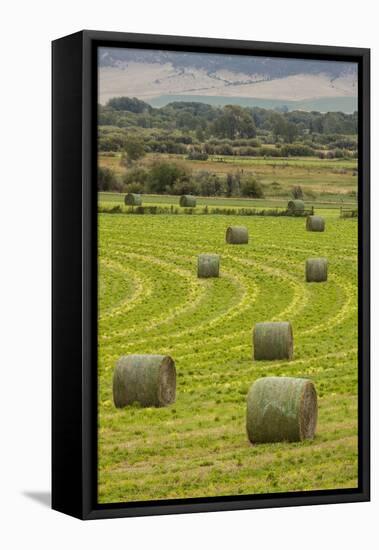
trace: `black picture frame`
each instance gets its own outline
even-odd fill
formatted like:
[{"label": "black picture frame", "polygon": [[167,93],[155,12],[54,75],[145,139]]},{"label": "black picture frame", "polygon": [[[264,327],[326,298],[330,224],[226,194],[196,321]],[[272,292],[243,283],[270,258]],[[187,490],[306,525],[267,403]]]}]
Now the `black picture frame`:
[{"label": "black picture frame", "polygon": [[[52,42],[52,72],[53,120],[52,127],[53,187],[52,206],[53,220],[52,279],[52,509],[83,519],[90,519],[290,506],[366,501],[370,498],[370,240],[370,49],[308,45],[93,31],[82,31]],[[358,415],[359,439],[359,485],[357,489],[345,489],[263,495],[184,499],[101,505],[97,503],[97,228],[96,148],[97,116],[97,64],[96,47],[105,45],[184,51],[255,55],[348,61],[358,62],[359,90],[359,160],[358,164],[359,186],[359,381]]]}]

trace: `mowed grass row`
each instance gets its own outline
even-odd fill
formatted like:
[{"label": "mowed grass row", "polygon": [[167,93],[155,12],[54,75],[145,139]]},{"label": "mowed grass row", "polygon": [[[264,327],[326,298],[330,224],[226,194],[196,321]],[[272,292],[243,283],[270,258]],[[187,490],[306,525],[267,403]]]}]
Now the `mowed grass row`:
[{"label": "mowed grass row", "polygon": [[[245,218],[229,216],[137,216],[100,214],[99,222],[99,501],[110,502],[356,487],[357,483],[357,221],[328,218],[325,233],[306,232],[304,218]],[[256,378],[269,375],[304,376],[315,381],[319,397],[319,424],[314,442],[249,445],[245,430],[246,393]],[[175,359],[177,370],[177,399],[175,405],[162,409],[131,407],[115,409],[112,399],[112,374],[118,356],[130,353],[167,353]],[[256,362],[252,360],[251,330],[255,322],[290,319],[294,327],[295,350],[294,361]],[[329,278],[326,284],[305,284],[304,279],[305,258],[323,256],[329,258]],[[203,252],[221,253],[221,277],[217,279],[198,279],[196,275],[197,255]],[[228,224],[248,225],[250,237],[249,245],[235,246],[225,244],[225,231]]]},{"label": "mowed grass row", "polygon": [[[260,210],[265,209],[276,209],[283,210],[287,209],[289,199],[272,198],[268,199],[227,198],[222,197],[196,197],[197,206],[192,209],[194,213],[201,211],[203,207],[207,206],[211,208],[244,208]],[[330,201],[326,202],[318,201],[305,201],[305,208],[309,209],[313,206],[315,210],[315,214],[331,216],[339,216],[340,210],[340,206],[356,208],[358,204],[350,198],[350,200],[338,201]],[[180,196],[172,195],[162,195],[144,194],[142,197],[142,205],[147,206],[173,206],[178,207],[180,212],[184,214],[184,208],[180,208],[179,203]],[[101,192],[99,195],[99,207],[111,207],[117,205],[124,206],[125,193]],[[125,206],[124,210],[127,211],[129,207]]]}]

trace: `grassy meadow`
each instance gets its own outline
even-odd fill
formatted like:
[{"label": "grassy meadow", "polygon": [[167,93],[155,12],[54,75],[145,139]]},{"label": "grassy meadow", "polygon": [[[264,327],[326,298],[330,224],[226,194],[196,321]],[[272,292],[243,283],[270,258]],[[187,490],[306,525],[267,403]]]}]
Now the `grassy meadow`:
[{"label": "grassy meadow", "polygon": [[[345,488],[357,487],[357,219],[339,219],[339,195],[346,197],[357,185],[350,166],[343,167],[348,173],[336,173],[337,161],[326,168],[320,160],[320,169],[310,169],[308,180],[301,180],[303,187],[332,182],[338,195],[326,206],[322,194],[316,213],[326,217],[326,232],[320,233],[306,232],[304,218],[278,217],[198,216],[99,214],[99,470],[98,498],[101,503]],[[249,444],[245,430],[246,396],[250,386],[258,377],[273,376],[308,377],[315,382],[319,399],[319,420],[315,440],[299,443]],[[177,395],[175,404],[159,409],[134,406],[116,410],[112,398],[112,377],[116,359],[131,353],[159,353],[171,355],[177,364]],[[258,321],[290,320],[294,330],[294,357],[292,361],[252,361],[252,327]],[[304,283],[304,263],[307,257],[328,257],[329,275],[327,283]],[[217,279],[197,279],[197,255],[204,252],[221,254],[221,276]],[[274,171],[287,175],[279,181],[288,186],[305,167],[306,161],[285,168],[271,167],[263,160],[253,168],[269,181]],[[227,225],[247,225],[250,237],[249,245],[233,246],[224,243]],[[122,203],[123,195],[100,194],[100,204]],[[248,199],[208,198],[203,201],[221,201],[237,206]],[[100,162],[116,162],[117,157],[100,157]],[[179,199],[166,196],[160,199],[168,204]],[[144,197],[144,203],[157,202],[157,197]]]},{"label": "grassy meadow", "polygon": [[[99,301],[99,376],[98,501],[106,503],[355,488],[358,482],[357,398],[358,390],[357,348],[358,344],[357,287],[358,220],[340,218],[340,207],[356,211],[358,182],[358,113],[272,110],[248,105],[213,105],[194,101],[173,101],[157,109],[136,97],[113,97],[98,109]],[[267,376],[307,377],[315,383],[319,400],[319,417],[315,440],[250,445],[245,428],[247,392],[256,379]],[[177,372],[176,402],[168,407],[144,408],[139,404],[116,409],[112,394],[112,378],[117,359],[128,354],[166,354],[174,359]],[[294,360],[253,361],[251,332],[256,322],[291,321],[294,333]],[[306,217],[285,216],[289,199],[304,200],[306,210],[326,218],[326,232],[310,232],[305,229]],[[325,256],[329,263],[327,283],[305,283],[305,259]],[[197,256],[203,253],[221,254],[220,278],[197,278]],[[248,245],[228,245],[225,241],[226,228],[233,225],[248,227]],[[196,208],[180,208],[180,195],[196,195]],[[125,206],[125,193],[141,194],[142,206]]]},{"label": "grassy meadow", "polygon": [[[149,153],[138,164],[147,169],[158,161],[164,161],[177,162],[188,167],[195,172],[207,171],[222,178],[239,170],[247,176],[251,175],[258,178],[264,187],[265,197],[271,201],[280,201],[285,207],[291,194],[293,187],[300,184],[309,202],[314,203],[333,203],[338,206],[346,204],[356,204],[357,174],[357,159],[321,159],[314,157],[298,157],[278,158],[223,156],[212,156],[205,161],[188,160],[182,155]],[[106,153],[99,153],[99,166],[111,169],[118,177],[125,173],[125,168],[121,162],[122,153],[112,153],[112,157]],[[241,205],[245,205],[247,199],[239,198]],[[212,204],[205,202],[200,199],[198,204]],[[207,197],[207,201],[211,201],[213,197]],[[165,195],[160,201],[166,201]],[[235,205],[235,201],[227,203]]]}]

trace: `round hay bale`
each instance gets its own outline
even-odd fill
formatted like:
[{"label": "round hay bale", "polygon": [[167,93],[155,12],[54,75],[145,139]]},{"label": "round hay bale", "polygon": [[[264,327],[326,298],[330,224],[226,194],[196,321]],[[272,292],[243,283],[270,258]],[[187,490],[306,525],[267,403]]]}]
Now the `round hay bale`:
[{"label": "round hay bale", "polygon": [[291,360],[293,356],[293,335],[291,323],[287,322],[263,322],[255,324],[253,331],[253,338],[254,360],[271,360],[284,359]]},{"label": "round hay bale", "polygon": [[142,198],[140,194],[133,193],[129,193],[125,195],[125,197],[124,201],[125,205],[134,206],[138,206],[142,205]]},{"label": "round hay bale", "polygon": [[298,199],[294,199],[289,201],[287,207],[289,212],[293,214],[299,214],[303,212],[304,212],[305,206],[305,205],[304,201]]},{"label": "round hay bale", "polygon": [[226,231],[226,242],[229,244],[248,244],[248,231],[247,227],[243,226],[229,226]]},{"label": "round hay bale", "polygon": [[248,437],[251,443],[264,443],[284,441],[294,442],[306,439],[313,439],[316,430],[318,410],[316,389],[312,381],[300,378],[282,377],[268,377],[259,379],[251,386],[247,398],[247,409],[246,424]]},{"label": "round hay bale", "polygon": [[305,276],[306,282],[323,282],[327,281],[328,271],[328,262],[326,258],[310,258],[306,260],[305,269]]},{"label": "round hay bale", "polygon": [[307,217],[306,222],[306,230],[308,231],[323,232],[325,229],[325,219],[320,216],[312,215]]},{"label": "round hay bale", "polygon": [[220,256],[217,254],[200,254],[198,257],[198,277],[200,278],[219,277],[220,261]]},{"label": "round hay bale", "polygon": [[162,407],[170,404],[175,401],[176,389],[176,372],[174,360],[170,356],[158,355],[129,355],[120,357],[116,364],[113,377],[113,397],[115,406],[119,408],[132,404],[136,402],[145,407]]},{"label": "round hay bale", "polygon": [[190,195],[182,195],[180,198],[180,199],[179,203],[181,207],[196,207],[196,199],[194,196]]}]

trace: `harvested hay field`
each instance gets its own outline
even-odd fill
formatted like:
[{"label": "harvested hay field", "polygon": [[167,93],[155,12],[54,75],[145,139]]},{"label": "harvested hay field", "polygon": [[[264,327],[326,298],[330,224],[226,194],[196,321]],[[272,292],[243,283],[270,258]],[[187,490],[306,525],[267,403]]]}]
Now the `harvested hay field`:
[{"label": "harvested hay field", "polygon": [[[228,225],[241,225],[241,218],[230,216],[153,216],[99,215],[99,502],[111,502],[268,493],[357,487],[357,219],[341,220],[337,211],[328,217],[327,230],[321,233],[305,231],[303,218],[250,218],[242,220],[252,237],[246,246],[230,246],[224,240]],[[318,397],[318,421],[315,439],[294,443],[282,442],[251,445],[246,435],[246,399],[250,387],[258,378],[282,376],[311,379],[316,386]],[[112,379],[118,357],[131,354],[157,354],[174,357],[176,369],[176,402],[166,407],[113,406]],[[251,330],[256,323],[290,320],[294,334],[293,360],[257,361],[252,360]],[[304,279],[304,264],[309,256],[329,259],[328,282],[321,284],[307,284]],[[211,251],[223,259],[219,278],[197,278],[197,256]]]}]

